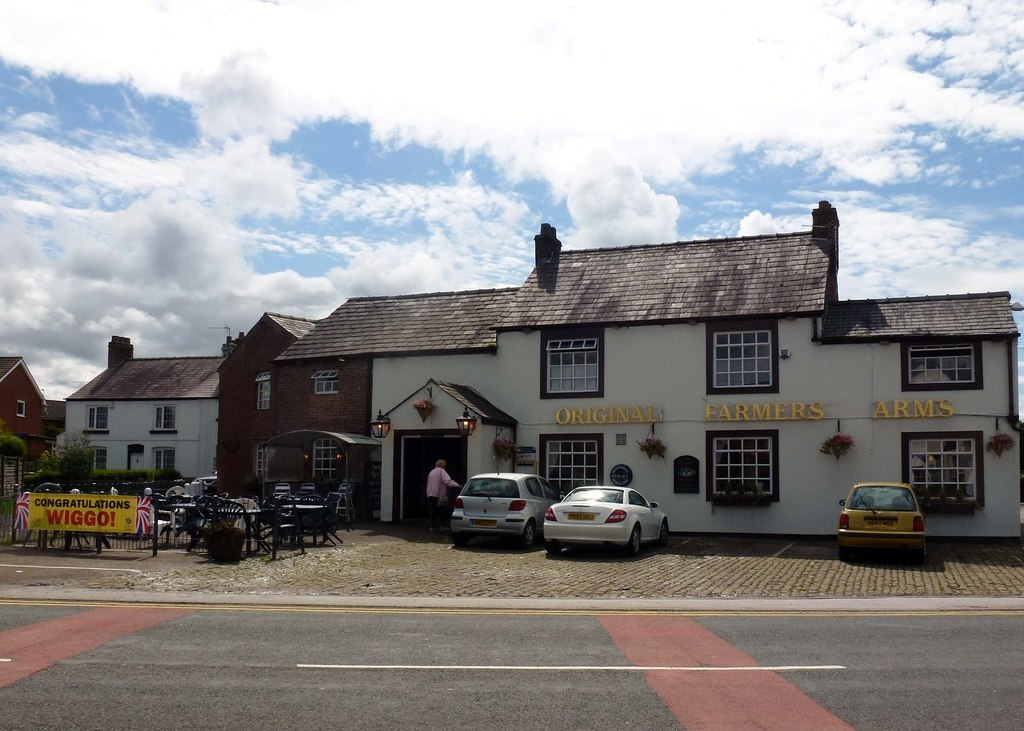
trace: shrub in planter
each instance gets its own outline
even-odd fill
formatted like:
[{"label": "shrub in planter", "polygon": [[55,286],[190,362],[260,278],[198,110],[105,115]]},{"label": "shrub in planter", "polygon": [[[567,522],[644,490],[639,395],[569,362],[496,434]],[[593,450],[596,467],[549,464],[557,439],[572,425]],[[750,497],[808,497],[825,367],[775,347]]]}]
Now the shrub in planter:
[{"label": "shrub in planter", "polygon": [[236,563],[241,560],[245,541],[245,531],[238,527],[233,522],[215,521],[202,529],[202,535],[209,555],[215,562],[231,562]]}]

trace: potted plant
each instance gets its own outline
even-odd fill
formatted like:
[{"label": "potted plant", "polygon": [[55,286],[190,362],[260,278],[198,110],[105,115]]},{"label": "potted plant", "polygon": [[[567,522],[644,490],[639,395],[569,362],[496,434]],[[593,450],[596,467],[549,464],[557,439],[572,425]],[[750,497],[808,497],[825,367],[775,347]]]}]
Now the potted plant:
[{"label": "potted plant", "polygon": [[662,441],[656,436],[651,435],[638,442],[640,450],[647,455],[649,459],[656,455],[663,458],[666,452],[666,447]]},{"label": "potted plant", "polygon": [[426,420],[437,407],[433,402],[428,399],[421,399],[416,401],[412,404],[419,414],[421,418],[421,420],[425,422]]},{"label": "potted plant", "polygon": [[854,446],[855,442],[852,436],[838,432],[823,441],[819,450],[822,454],[829,454],[835,457],[837,461],[843,456]]},{"label": "potted plant", "polygon": [[1002,453],[1011,449],[1015,443],[1014,439],[1008,434],[998,432],[990,437],[986,445],[986,451],[992,452],[997,457],[1001,457]]},{"label": "potted plant", "polygon": [[495,455],[498,459],[505,460],[511,460],[515,458],[518,452],[518,447],[514,441],[501,437],[496,437],[491,444]]},{"label": "potted plant", "polygon": [[245,531],[232,522],[220,520],[216,520],[203,528],[201,532],[209,555],[215,562],[227,562],[236,563],[241,561],[245,538]]}]

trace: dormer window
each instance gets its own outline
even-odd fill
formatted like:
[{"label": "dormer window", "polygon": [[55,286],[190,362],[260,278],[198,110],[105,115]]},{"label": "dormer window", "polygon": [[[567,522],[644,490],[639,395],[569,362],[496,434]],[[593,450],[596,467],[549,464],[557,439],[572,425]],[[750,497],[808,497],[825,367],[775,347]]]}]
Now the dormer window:
[{"label": "dormer window", "polygon": [[331,370],[321,370],[314,372],[311,378],[314,384],[314,393],[319,394],[331,394],[338,393],[338,369]]}]

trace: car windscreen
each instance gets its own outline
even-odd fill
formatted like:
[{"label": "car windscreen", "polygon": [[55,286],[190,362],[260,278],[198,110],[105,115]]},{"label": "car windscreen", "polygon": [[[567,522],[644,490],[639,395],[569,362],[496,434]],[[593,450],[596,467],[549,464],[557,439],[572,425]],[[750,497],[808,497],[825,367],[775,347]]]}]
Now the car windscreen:
[{"label": "car windscreen", "polygon": [[463,496],[473,496],[495,498],[519,498],[519,490],[514,480],[495,478],[471,478],[467,483],[461,494]]},{"label": "car windscreen", "polygon": [[582,488],[571,491],[563,500],[564,502],[575,501],[592,502],[623,503],[623,491],[619,490],[598,488]]}]

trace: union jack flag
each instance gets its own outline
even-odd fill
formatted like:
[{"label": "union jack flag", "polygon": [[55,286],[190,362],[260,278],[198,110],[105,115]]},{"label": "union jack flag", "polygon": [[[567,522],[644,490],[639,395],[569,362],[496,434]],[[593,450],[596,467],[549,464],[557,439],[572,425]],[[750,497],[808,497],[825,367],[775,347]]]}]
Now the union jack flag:
[{"label": "union jack flag", "polygon": [[136,516],[136,533],[148,534],[151,527],[151,518],[150,514],[151,506],[151,497],[147,495],[138,497]]},{"label": "union jack flag", "polygon": [[29,523],[29,511],[30,493],[24,492],[18,495],[16,502],[15,522],[14,526],[15,530],[27,530]]}]

